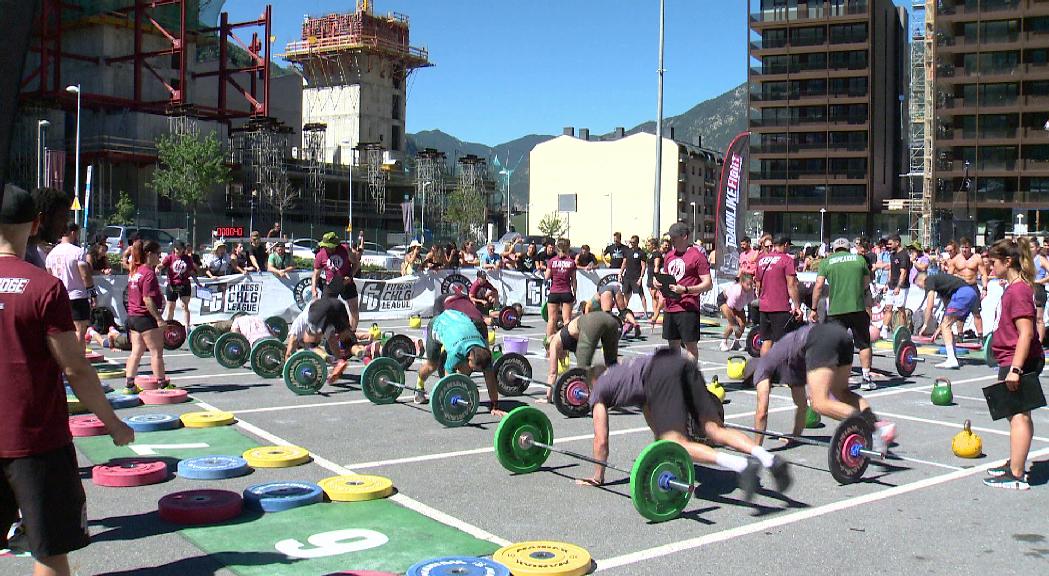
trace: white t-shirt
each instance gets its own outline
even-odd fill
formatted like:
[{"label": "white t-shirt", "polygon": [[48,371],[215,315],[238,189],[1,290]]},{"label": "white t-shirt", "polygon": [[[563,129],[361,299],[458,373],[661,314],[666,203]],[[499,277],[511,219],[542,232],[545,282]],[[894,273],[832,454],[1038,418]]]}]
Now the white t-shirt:
[{"label": "white t-shirt", "polygon": [[85,253],[84,249],[71,243],[61,242],[52,248],[45,261],[46,268],[54,276],[61,280],[67,291],[70,300],[87,299],[88,295],[83,279],[80,274],[78,265],[82,262],[86,263]]},{"label": "white t-shirt", "polygon": [[245,336],[249,342],[253,345],[258,341],[264,338],[268,338],[272,336],[264,320],[258,316],[242,315],[233,320],[232,326],[235,327],[236,331]]}]

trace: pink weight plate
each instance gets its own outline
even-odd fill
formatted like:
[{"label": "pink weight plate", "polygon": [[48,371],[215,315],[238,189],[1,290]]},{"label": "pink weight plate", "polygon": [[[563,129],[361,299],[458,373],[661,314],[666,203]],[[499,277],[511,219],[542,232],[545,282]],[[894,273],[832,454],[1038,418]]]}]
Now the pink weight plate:
[{"label": "pink weight plate", "polygon": [[111,463],[94,467],[92,471],[92,480],[96,485],[110,487],[133,487],[154,484],[165,481],[169,476],[167,466],[164,462],[158,461],[129,459],[125,461]]},{"label": "pink weight plate", "polygon": [[140,400],[147,405],[153,405],[174,404],[188,401],[188,392],[180,389],[157,389],[155,390],[143,390],[139,395]]},{"label": "pink weight plate", "polygon": [[69,418],[69,429],[73,437],[86,437],[104,435],[108,433],[105,426],[95,415],[87,414],[89,415],[74,416]]}]

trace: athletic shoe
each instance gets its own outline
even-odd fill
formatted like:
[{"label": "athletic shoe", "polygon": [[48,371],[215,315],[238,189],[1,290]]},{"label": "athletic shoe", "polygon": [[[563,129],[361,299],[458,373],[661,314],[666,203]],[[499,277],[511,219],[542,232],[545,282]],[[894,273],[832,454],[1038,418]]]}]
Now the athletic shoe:
[{"label": "athletic shoe", "polygon": [[877,385],[873,379],[870,375],[862,376],[860,387],[862,391],[873,391],[877,389]]},{"label": "athletic shoe", "polygon": [[416,390],[413,402],[416,404],[426,404],[428,401],[424,389],[421,388]]},{"label": "athletic shoe", "polygon": [[732,347],[727,340],[722,340],[722,341],[719,345],[719,351],[724,352],[730,351]]},{"label": "athletic shoe", "polygon": [[773,463],[769,468],[769,470],[775,480],[777,491],[781,493],[785,492],[792,484],[792,478],[788,462],[777,455],[773,457]]},{"label": "athletic shoe", "polygon": [[997,467],[991,468],[987,470],[987,474],[992,477],[998,478],[1006,475],[1011,473],[1011,466],[1008,460],[1002,465]]},{"label": "athletic shoe", "polygon": [[875,426],[875,431],[873,435],[873,450],[882,454],[886,454],[890,445],[894,442],[896,435],[896,427],[894,423],[886,421],[878,421]]},{"label": "athletic shoe", "polygon": [[1005,474],[997,477],[985,478],[983,481],[984,484],[991,487],[1002,488],[1017,490],[1028,490],[1030,487],[1026,474],[1021,478],[1014,477],[1010,471]]},{"label": "athletic shoe", "polygon": [[935,368],[944,369],[957,369],[961,367],[957,359],[947,359],[946,361],[935,365]]},{"label": "athletic shoe", "polygon": [[160,389],[165,390],[173,390],[177,388],[171,381],[170,379],[165,379],[163,384],[160,388]]},{"label": "athletic shoe", "polygon": [[737,480],[738,486],[744,493],[745,500],[749,502],[753,499],[753,496],[759,485],[759,473],[761,469],[760,461],[750,455],[747,459],[747,466],[743,471],[739,472]]},{"label": "athletic shoe", "polygon": [[740,339],[736,338],[734,338],[732,342],[731,350],[735,351],[740,350],[742,345]]},{"label": "athletic shoe", "polygon": [[122,394],[127,395],[136,395],[142,392],[142,390],[134,384],[131,384],[124,387],[121,391]]}]

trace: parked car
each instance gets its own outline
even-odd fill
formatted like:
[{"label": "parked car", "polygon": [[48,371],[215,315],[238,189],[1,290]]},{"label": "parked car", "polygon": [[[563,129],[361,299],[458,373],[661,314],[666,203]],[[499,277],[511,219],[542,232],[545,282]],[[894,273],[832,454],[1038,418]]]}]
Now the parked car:
[{"label": "parked car", "polygon": [[295,238],[288,241],[288,246],[294,257],[301,258],[308,260],[313,260],[319,247],[317,240],[309,238]]},{"label": "parked car", "polygon": [[129,238],[133,236],[137,233],[142,239],[147,241],[152,240],[157,241],[160,245],[163,251],[167,251],[176,238],[165,230],[154,228],[141,228],[121,226],[108,226],[104,228],[103,233],[105,235],[109,254],[122,254],[129,244]]}]

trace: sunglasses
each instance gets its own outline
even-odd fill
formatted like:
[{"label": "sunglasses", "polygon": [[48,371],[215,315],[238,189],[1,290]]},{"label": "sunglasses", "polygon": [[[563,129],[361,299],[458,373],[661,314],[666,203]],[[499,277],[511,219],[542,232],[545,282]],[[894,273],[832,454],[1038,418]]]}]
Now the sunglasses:
[{"label": "sunglasses", "polygon": [[766,248],[771,248],[772,246],[772,244],[764,244],[763,247]]}]

